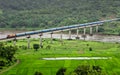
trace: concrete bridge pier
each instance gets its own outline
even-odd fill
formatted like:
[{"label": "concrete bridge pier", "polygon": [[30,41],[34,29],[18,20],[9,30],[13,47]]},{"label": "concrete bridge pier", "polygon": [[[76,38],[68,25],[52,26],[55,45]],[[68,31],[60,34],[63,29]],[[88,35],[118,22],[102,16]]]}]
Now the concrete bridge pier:
[{"label": "concrete bridge pier", "polygon": [[62,39],[63,31],[61,29],[60,39],[62,42]]},{"label": "concrete bridge pier", "polygon": [[30,49],[30,35],[27,36],[28,45],[28,49]]},{"label": "concrete bridge pier", "polygon": [[79,28],[77,28],[77,32],[76,36],[77,34],[76,39],[77,39],[81,38],[79,36]]},{"label": "concrete bridge pier", "polygon": [[93,29],[91,25],[90,30],[90,36],[94,35],[93,34],[92,28]]},{"label": "concrete bridge pier", "polygon": [[54,32],[49,33],[51,34],[51,45],[53,42],[53,35],[52,37],[53,33]]},{"label": "concrete bridge pier", "polygon": [[99,26],[97,24],[96,29],[96,34],[98,31]]},{"label": "concrete bridge pier", "polygon": [[82,36],[84,39],[85,41],[86,35],[86,27],[84,27],[84,31]]},{"label": "concrete bridge pier", "polygon": [[43,36],[42,32],[39,36],[40,36],[40,48],[42,48],[42,34]]},{"label": "concrete bridge pier", "polygon": [[16,46],[16,40],[17,42],[16,36],[13,40],[13,45]]},{"label": "concrete bridge pier", "polygon": [[84,34],[82,35],[86,35],[86,27],[84,27]]},{"label": "concrete bridge pier", "polygon": [[71,37],[71,28],[69,31],[69,36],[68,40],[69,40],[73,39]]}]

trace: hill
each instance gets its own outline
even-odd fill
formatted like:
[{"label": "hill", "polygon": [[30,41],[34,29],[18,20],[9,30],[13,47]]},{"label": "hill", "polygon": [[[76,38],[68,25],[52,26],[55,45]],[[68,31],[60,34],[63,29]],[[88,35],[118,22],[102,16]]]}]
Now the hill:
[{"label": "hill", "polygon": [[53,27],[69,25],[73,24],[77,24],[82,23],[95,21],[107,19],[115,18],[120,16],[120,1],[118,0],[33,0],[0,0],[0,28],[19,28],[23,29],[28,28],[40,28],[38,29]]}]

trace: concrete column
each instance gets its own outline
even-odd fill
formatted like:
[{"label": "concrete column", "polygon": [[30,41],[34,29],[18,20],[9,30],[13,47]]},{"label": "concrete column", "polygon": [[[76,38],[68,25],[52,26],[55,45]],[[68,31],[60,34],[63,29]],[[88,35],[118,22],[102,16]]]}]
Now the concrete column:
[{"label": "concrete column", "polygon": [[82,35],[86,35],[86,27],[84,27],[84,34]]},{"label": "concrete column", "polygon": [[84,27],[84,32],[82,36],[84,39],[85,41],[86,35],[86,27]]},{"label": "concrete column", "polygon": [[92,32],[92,27],[90,27],[90,35],[94,34]]},{"label": "concrete column", "polygon": [[71,37],[71,28],[69,31],[69,39],[73,39]]},{"label": "concrete column", "polygon": [[77,34],[76,39],[79,39],[79,28],[77,28],[77,32],[76,36]]},{"label": "concrete column", "polygon": [[49,33],[51,34],[51,43],[53,43],[53,35],[52,37],[53,32]]},{"label": "concrete column", "polygon": [[16,43],[17,39],[15,37],[13,40],[13,45],[16,46]]},{"label": "concrete column", "polygon": [[96,28],[96,32],[98,32],[98,30],[99,26],[97,24]]},{"label": "concrete column", "polygon": [[63,31],[61,29],[60,39],[62,42],[62,38],[63,32],[62,34]]},{"label": "concrete column", "polygon": [[42,34],[43,36],[42,32],[39,36],[40,36],[40,46],[42,49]]},{"label": "concrete column", "polygon": [[79,37],[79,28],[77,28],[77,37]]},{"label": "concrete column", "polygon": [[28,49],[30,49],[30,35],[27,36],[28,44]]}]

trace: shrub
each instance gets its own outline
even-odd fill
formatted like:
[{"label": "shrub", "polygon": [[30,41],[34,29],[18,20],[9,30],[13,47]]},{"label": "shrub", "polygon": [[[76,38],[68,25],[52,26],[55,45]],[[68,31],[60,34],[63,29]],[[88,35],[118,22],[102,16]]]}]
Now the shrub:
[{"label": "shrub", "polygon": [[0,60],[0,66],[5,66],[6,62],[4,60]]},{"label": "shrub", "polygon": [[93,66],[93,70],[96,70],[97,72],[101,72],[102,69],[98,66]]},{"label": "shrub", "polygon": [[4,43],[0,42],[0,47],[3,47],[4,45]]},{"label": "shrub", "polygon": [[8,46],[0,45],[0,67],[2,70],[2,67],[7,66],[8,64],[8,66],[12,64],[10,63],[13,63],[15,59],[14,55],[16,51],[17,50],[19,49],[15,46]]},{"label": "shrub", "polygon": [[85,44],[88,46],[89,46],[89,44]]},{"label": "shrub", "polygon": [[13,41],[10,40],[6,42],[10,43]]},{"label": "shrub", "polygon": [[23,45],[18,47],[25,50],[27,49],[27,46]]},{"label": "shrub", "polygon": [[37,51],[39,48],[39,44],[33,44],[33,48]]},{"label": "shrub", "polygon": [[66,68],[61,68],[57,71],[56,75],[66,75],[64,73],[66,72]]},{"label": "shrub", "polygon": [[102,70],[99,66],[94,66],[84,65],[80,65],[82,66],[78,66],[74,71],[74,74],[77,75],[103,75]]},{"label": "shrub", "polygon": [[49,44],[47,47],[46,45],[46,49],[51,49],[51,46]]},{"label": "shrub", "polygon": [[57,39],[53,38],[53,41],[59,41]]},{"label": "shrub", "polygon": [[92,49],[93,48],[89,47],[89,51],[92,51]]},{"label": "shrub", "polygon": [[42,75],[42,73],[40,72],[35,72],[35,74],[33,75]]}]

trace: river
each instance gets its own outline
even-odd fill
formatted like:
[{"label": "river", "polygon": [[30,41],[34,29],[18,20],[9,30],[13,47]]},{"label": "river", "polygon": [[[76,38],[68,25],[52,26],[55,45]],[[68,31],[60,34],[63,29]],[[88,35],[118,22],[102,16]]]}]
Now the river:
[{"label": "river", "polygon": [[[85,39],[86,40],[89,41],[95,41],[108,42],[120,42],[120,36],[106,35],[96,35],[96,34],[92,36],[88,35],[87,36]],[[5,37],[9,34],[17,33],[24,32],[22,31],[3,31],[1,32],[0,33],[0,38],[4,38]],[[42,37],[45,38],[50,38],[51,37],[49,33],[44,33]],[[59,33],[55,33],[54,35],[53,33],[53,38],[60,38],[60,34]],[[67,34],[63,34],[63,39],[68,39],[69,35]],[[39,36],[37,35],[32,35],[31,38],[39,38]],[[76,35],[74,34],[71,35],[72,39],[75,39]],[[81,33],[79,36],[81,40],[84,40],[84,38],[80,35],[82,35]],[[26,37],[21,37],[17,39],[25,38]]]}]

